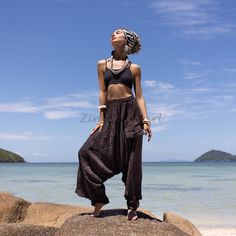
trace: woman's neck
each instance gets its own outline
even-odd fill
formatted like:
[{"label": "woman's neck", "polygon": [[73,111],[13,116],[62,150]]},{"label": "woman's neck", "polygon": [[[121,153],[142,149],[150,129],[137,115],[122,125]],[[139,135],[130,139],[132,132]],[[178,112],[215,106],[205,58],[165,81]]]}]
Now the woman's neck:
[{"label": "woman's neck", "polygon": [[112,53],[113,58],[116,60],[126,60],[128,56],[127,55],[123,50],[113,50]]}]

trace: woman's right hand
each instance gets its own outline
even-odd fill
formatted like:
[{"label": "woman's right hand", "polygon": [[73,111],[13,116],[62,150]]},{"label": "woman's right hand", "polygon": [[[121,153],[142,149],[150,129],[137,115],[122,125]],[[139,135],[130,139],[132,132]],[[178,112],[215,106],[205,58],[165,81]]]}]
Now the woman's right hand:
[{"label": "woman's right hand", "polygon": [[93,128],[91,133],[89,134],[91,135],[97,131],[98,130],[100,132],[104,124],[104,121],[101,121],[97,123],[95,127],[96,128]]}]

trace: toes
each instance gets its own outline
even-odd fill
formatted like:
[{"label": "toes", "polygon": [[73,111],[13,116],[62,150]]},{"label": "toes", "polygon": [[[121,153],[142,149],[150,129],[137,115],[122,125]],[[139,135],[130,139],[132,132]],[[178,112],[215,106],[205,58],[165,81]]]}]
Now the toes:
[{"label": "toes", "polygon": [[127,215],[127,219],[131,221],[132,220],[137,220],[138,218],[136,211],[129,210]]},{"label": "toes", "polygon": [[89,216],[96,217],[100,217],[100,214],[90,213]]}]

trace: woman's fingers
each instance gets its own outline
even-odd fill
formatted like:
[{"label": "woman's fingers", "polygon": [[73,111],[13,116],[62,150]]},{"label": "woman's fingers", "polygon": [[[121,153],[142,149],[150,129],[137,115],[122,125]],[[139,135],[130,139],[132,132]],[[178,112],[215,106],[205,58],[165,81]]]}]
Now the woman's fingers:
[{"label": "woman's fingers", "polygon": [[100,132],[102,130],[103,124],[101,124],[99,130]]},{"label": "woman's fingers", "polygon": [[150,128],[149,127],[148,134],[148,141],[150,141],[152,136],[152,133]]},{"label": "woman's fingers", "polygon": [[89,134],[91,135],[97,131],[98,127],[97,125],[93,130],[92,128],[92,132]]},{"label": "woman's fingers", "polygon": [[150,141],[152,136],[151,128],[148,126],[147,125],[144,129],[144,134],[147,135],[148,135],[148,141]]},{"label": "woman's fingers", "polygon": [[101,125],[97,125],[93,130],[92,128],[92,132],[89,134],[91,135],[97,131],[97,130],[100,131],[101,131],[101,130],[103,126],[103,124],[99,124]]}]

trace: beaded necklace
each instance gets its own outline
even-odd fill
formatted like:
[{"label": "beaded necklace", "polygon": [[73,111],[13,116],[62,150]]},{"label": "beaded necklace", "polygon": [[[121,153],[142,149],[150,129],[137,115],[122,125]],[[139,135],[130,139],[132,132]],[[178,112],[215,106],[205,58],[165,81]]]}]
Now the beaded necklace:
[{"label": "beaded necklace", "polygon": [[130,62],[128,58],[128,56],[126,59],[124,64],[121,68],[117,70],[118,69],[114,70],[113,67],[113,55],[111,58],[111,68],[110,69],[112,73],[117,75],[118,74],[124,71],[128,66]]}]

